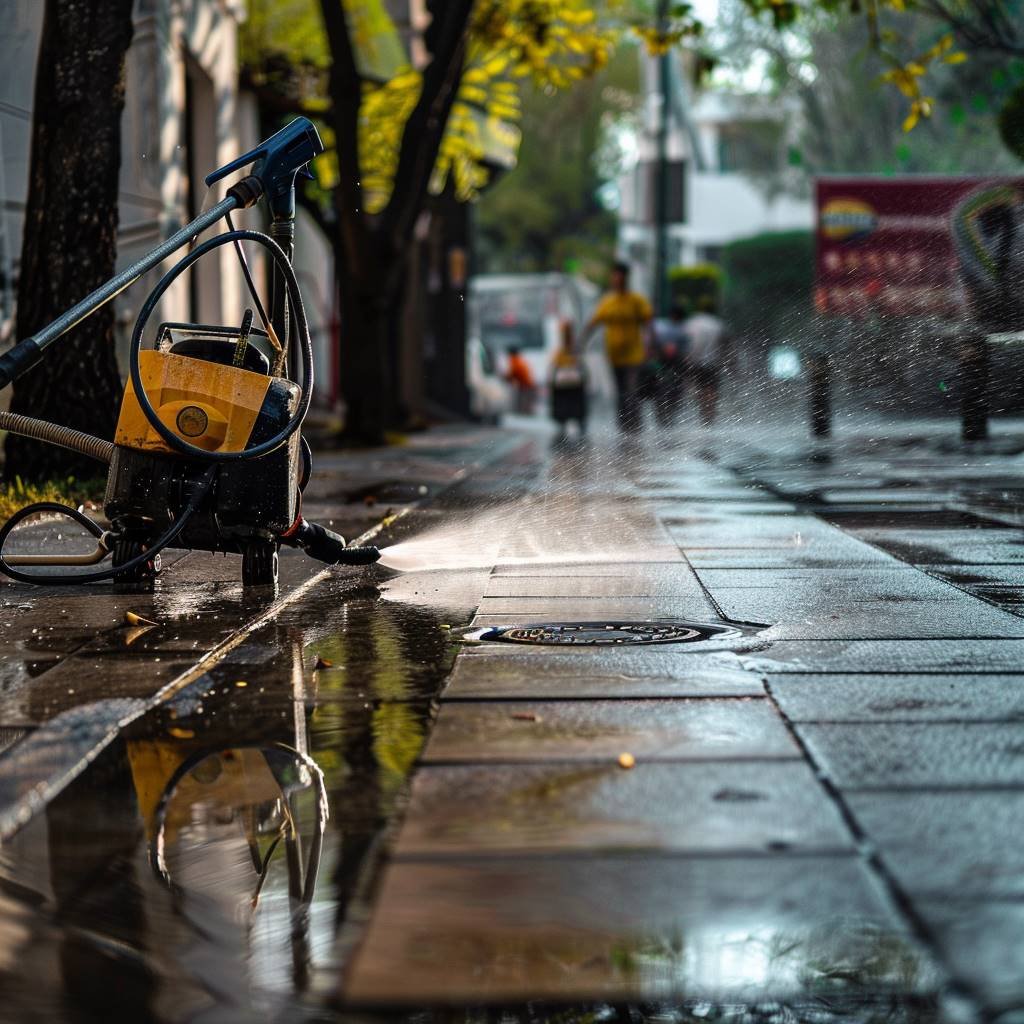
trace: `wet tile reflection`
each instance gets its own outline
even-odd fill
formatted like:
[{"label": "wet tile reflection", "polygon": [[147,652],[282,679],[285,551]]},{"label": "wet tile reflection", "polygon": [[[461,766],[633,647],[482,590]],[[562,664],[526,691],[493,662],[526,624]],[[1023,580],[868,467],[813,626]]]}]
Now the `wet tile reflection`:
[{"label": "wet tile reflection", "polygon": [[11,1019],[110,1019],[112,993],[125,1020],[295,1019],[319,975],[332,976],[335,930],[424,742],[431,707],[454,652],[440,621],[458,621],[459,609],[424,610],[381,600],[377,588],[350,577],[327,584],[237,649],[173,700],[135,724],[36,818],[4,845],[0,858],[0,984]]}]

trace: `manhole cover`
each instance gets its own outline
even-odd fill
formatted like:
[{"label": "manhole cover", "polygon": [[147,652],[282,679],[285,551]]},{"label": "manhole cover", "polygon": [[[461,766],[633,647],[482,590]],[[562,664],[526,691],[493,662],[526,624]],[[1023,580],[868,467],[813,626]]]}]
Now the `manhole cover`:
[{"label": "manhole cover", "polygon": [[628,645],[695,642],[705,640],[732,631],[725,627],[684,623],[644,622],[586,622],[582,623],[543,623],[495,627],[478,632],[473,637],[479,640],[529,644],[586,646],[593,645]]}]

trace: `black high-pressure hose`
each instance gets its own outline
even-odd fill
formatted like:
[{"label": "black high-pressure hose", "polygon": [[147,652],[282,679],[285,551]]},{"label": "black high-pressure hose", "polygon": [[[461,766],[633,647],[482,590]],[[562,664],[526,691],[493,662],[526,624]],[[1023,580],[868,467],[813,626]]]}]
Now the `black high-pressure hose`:
[{"label": "black high-pressure hose", "polygon": [[[294,270],[280,246],[266,234],[246,229],[238,229],[223,233],[204,242],[174,265],[161,279],[140,310],[130,342],[129,359],[130,376],[139,405],[151,426],[171,448],[180,453],[202,460],[217,463],[239,462],[266,455],[284,444],[293,433],[301,427],[309,408],[314,382],[312,343],[300,289]],[[290,307],[296,323],[301,372],[298,383],[301,389],[299,406],[287,424],[269,440],[238,452],[212,452],[186,442],[161,421],[144,389],[139,366],[139,360],[144,330],[158,303],[172,283],[204,255],[222,246],[246,240],[256,242],[267,249],[284,278]]]},{"label": "black high-pressure hose", "polygon": [[20,572],[6,561],[3,552],[8,536],[19,523],[29,516],[41,512],[60,514],[72,519],[99,539],[103,537],[104,531],[95,523],[76,509],[53,502],[36,503],[20,509],[0,529],[0,572],[18,582],[40,585],[78,585],[107,581],[130,572],[150,561],[180,534],[212,486],[215,475],[215,467],[211,466],[198,481],[187,504],[179,516],[157,540],[148,549],[116,568],[92,573],[61,575],[52,575]]}]

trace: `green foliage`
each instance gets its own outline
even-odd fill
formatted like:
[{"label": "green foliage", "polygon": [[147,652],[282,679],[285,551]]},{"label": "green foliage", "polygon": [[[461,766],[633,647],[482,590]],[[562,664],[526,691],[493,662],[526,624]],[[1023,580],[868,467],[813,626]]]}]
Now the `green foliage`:
[{"label": "green foliage", "polygon": [[669,281],[673,305],[680,305],[688,312],[692,312],[719,307],[724,276],[721,268],[717,265],[709,263],[702,263],[694,265],[674,267],[669,270]]},{"label": "green foliage", "polygon": [[18,510],[29,504],[40,502],[55,502],[76,507],[81,504],[87,504],[95,508],[102,499],[106,484],[105,480],[78,481],[72,477],[61,480],[46,481],[38,483],[27,483],[18,476],[9,484],[0,483],[0,522],[5,521]]},{"label": "green foliage", "polygon": [[535,88],[524,91],[522,121],[523,141],[516,170],[499,178],[482,196],[476,214],[478,267],[485,272],[525,272],[563,270],[570,261],[595,280],[603,277],[614,254],[616,218],[599,200],[600,189],[618,174],[616,135],[620,124],[635,117],[640,107],[639,68],[636,47],[621,47],[604,70],[570,90],[551,94]]},{"label": "green foliage", "polygon": [[800,322],[805,321],[811,308],[814,266],[814,237],[810,231],[787,231],[760,234],[734,242],[724,248],[722,260],[725,280],[724,293],[724,314],[735,332],[757,341],[764,342],[787,340]]}]

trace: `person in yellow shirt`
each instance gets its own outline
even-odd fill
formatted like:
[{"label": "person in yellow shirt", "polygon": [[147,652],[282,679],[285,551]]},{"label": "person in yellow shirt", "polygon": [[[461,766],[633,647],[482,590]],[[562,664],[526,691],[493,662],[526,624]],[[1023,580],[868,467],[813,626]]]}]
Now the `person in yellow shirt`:
[{"label": "person in yellow shirt", "polygon": [[618,423],[623,432],[637,431],[642,423],[639,395],[640,372],[646,358],[646,341],[647,327],[653,316],[651,304],[641,295],[629,290],[629,265],[616,262],[612,267],[609,292],[600,300],[590,321],[586,326],[581,339],[584,343],[599,326],[604,326],[606,351],[616,382]]}]

